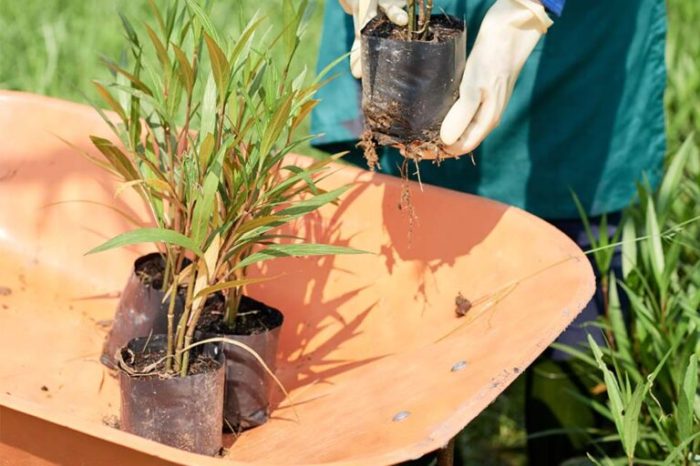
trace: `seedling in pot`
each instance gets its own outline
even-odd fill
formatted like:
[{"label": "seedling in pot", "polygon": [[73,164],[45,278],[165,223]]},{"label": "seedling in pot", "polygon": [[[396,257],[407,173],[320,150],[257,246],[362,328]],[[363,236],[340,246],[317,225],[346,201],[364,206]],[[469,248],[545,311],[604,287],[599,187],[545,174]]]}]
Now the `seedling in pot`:
[{"label": "seedling in pot", "polygon": [[466,29],[463,21],[447,15],[432,15],[432,0],[414,0],[408,2],[408,25],[396,26],[384,15],[377,16],[364,27],[361,34],[362,62],[362,106],[365,119],[366,132],[363,137],[363,143],[370,166],[377,162],[372,150],[375,144],[397,147],[408,159],[421,160],[426,151],[443,154],[443,146],[440,140],[440,124],[459,95],[459,80],[455,78],[462,75],[466,60]]},{"label": "seedling in pot", "polygon": [[[104,159],[95,161],[121,179],[124,186],[135,190],[149,207],[155,226],[128,231],[95,248],[91,253],[138,243],[154,243],[163,259],[162,288],[166,305],[166,333],[134,340],[118,353],[123,393],[122,418],[122,428],[188,450],[211,454],[220,441],[224,366],[219,349],[204,347],[225,337],[210,338],[202,328],[202,317],[226,310],[225,327],[236,326],[242,286],[274,277],[248,278],[247,267],[275,257],[359,253],[351,248],[303,243],[279,234],[277,229],[337,199],[348,187],[325,191],[316,186],[332,158],[306,166],[285,165],[285,156],[309,138],[297,136],[298,127],[317,102],[312,98],[322,84],[322,76],[307,81],[304,72],[294,75],[293,61],[305,24],[306,1],[295,6],[291,0],[283,2],[287,23],[282,31],[259,31],[266,20],[259,14],[241,26],[234,40],[226,40],[214,27],[209,14],[194,0],[171,2],[164,12],[150,2],[155,23],[138,28],[122,17],[133,65],[128,69],[109,61],[105,62],[118,78],[113,84],[95,83],[101,96],[116,116],[102,114],[122,144],[95,136],[91,138]],[[130,415],[147,405],[161,421],[144,426],[141,418]],[[169,412],[174,396],[192,401],[185,415]],[[273,47],[283,47],[286,53],[281,64],[272,58]],[[152,390],[138,390],[136,379],[150,380]],[[233,344],[253,355],[255,365],[262,361],[246,344]],[[176,296],[182,296],[182,308],[178,313]],[[145,403],[140,397],[153,398]]]}]

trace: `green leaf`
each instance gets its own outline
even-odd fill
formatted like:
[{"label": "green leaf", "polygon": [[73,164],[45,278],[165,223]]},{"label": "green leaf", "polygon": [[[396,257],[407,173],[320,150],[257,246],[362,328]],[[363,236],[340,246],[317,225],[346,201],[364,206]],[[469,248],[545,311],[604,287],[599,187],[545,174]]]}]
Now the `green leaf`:
[{"label": "green leaf", "polygon": [[[608,309],[610,324],[614,338],[615,347],[625,361],[634,361],[632,354],[632,348],[620,302],[617,283],[614,273],[610,273],[608,296]],[[632,364],[629,370],[636,383],[643,382],[642,374]]]},{"label": "green leaf", "polygon": [[214,203],[219,182],[219,176],[214,172],[209,172],[206,176],[200,197],[196,200],[192,217],[191,232],[192,230],[192,241],[200,247],[205,238],[209,221],[214,209]]},{"label": "green leaf", "polygon": [[624,428],[624,405],[621,396],[619,386],[616,379],[603,360],[602,352],[597,344],[590,334],[587,336],[589,345],[593,352],[594,356],[599,368],[603,374],[608,396],[610,401],[610,407],[612,416],[618,432],[623,436]]},{"label": "green leaf", "polygon": [[123,122],[126,122],[127,119],[126,114],[123,108],[120,104],[102,84],[95,80],[91,81],[102,98],[104,102],[108,104],[111,109],[120,117]]},{"label": "green leaf", "polygon": [[299,216],[313,211],[337,199],[345,192],[349,189],[349,186],[344,186],[329,192],[317,195],[305,200],[294,202],[293,205],[277,213],[280,215]]},{"label": "green leaf", "polygon": [[656,213],[652,199],[647,200],[646,224],[647,242],[648,242],[651,266],[657,281],[660,285],[663,275],[665,264],[664,253],[661,238],[660,230],[658,225]]},{"label": "green leaf", "polygon": [[178,75],[183,85],[188,92],[191,93],[194,87],[195,80],[195,76],[194,71],[187,58],[187,57],[181,48],[174,44],[172,44],[173,49],[179,66],[178,67],[179,73]]},{"label": "green leaf", "polygon": [[201,135],[215,134],[216,118],[216,86],[212,72],[210,73],[207,80],[202,101],[200,128]]},{"label": "green leaf", "polygon": [[694,134],[690,134],[673,158],[665,174],[657,196],[658,211],[663,214],[669,207],[677,196],[680,184],[683,177],[684,170],[687,164],[689,157],[697,154],[697,148],[694,143]]},{"label": "green leaf", "polygon": [[693,434],[694,414],[694,402],[697,395],[698,381],[698,362],[697,355],[693,354],[690,358],[681,389],[677,409],[677,422],[679,433],[681,438],[688,438]]},{"label": "green leaf", "polygon": [[269,215],[267,216],[257,217],[249,221],[244,223],[238,228],[237,233],[238,236],[241,236],[248,232],[264,226],[277,226],[281,224],[286,223],[290,218],[285,216],[279,215]]},{"label": "green leaf", "polygon": [[225,54],[221,49],[218,44],[209,34],[205,33],[204,38],[206,43],[210,58],[212,70],[221,102],[226,98],[227,91],[229,83],[230,66]]},{"label": "green leaf", "polygon": [[253,284],[260,283],[271,280],[278,277],[260,277],[258,278],[248,278],[217,283],[214,285],[201,290],[198,294],[197,297],[206,296],[221,291]]},{"label": "green leaf", "polygon": [[647,388],[646,384],[638,384],[635,389],[628,404],[627,404],[624,415],[622,438],[622,443],[628,458],[634,458],[639,435],[639,418],[643,400],[646,394]]},{"label": "green leaf", "polygon": [[149,25],[145,23],[145,27],[151,41],[156,51],[157,56],[162,66],[164,71],[167,70],[171,67],[170,60],[168,54],[164,45],[157,35]]},{"label": "green leaf", "polygon": [[270,245],[259,251],[249,256],[235,265],[235,269],[242,268],[260,262],[275,258],[284,257],[300,257],[324,255],[353,254],[367,254],[368,252],[346,247],[340,246],[300,243],[302,244],[276,244]]},{"label": "green leaf", "polygon": [[144,84],[140,79],[133,74],[125,70],[119,66],[107,59],[102,59],[103,63],[112,71],[123,76],[129,80],[133,86],[151,97],[153,94],[149,87]]},{"label": "green leaf", "polygon": [[103,155],[111,166],[123,177],[125,181],[130,181],[141,178],[136,170],[131,160],[117,147],[109,140],[96,136],[89,136],[95,146]]},{"label": "green leaf", "polygon": [[683,454],[684,450],[696,439],[700,436],[700,430],[684,440],[672,450],[664,462],[662,466],[673,466],[679,464],[677,458],[678,456]]},{"label": "green leaf", "polygon": [[622,227],[622,245],[621,249],[623,278],[627,278],[632,271],[637,267],[637,244],[636,227],[632,218],[627,218]]},{"label": "green leaf", "polygon": [[233,49],[230,56],[230,63],[236,63],[245,46],[247,45],[251,39],[253,34],[257,29],[260,25],[266,18],[265,16],[257,17],[256,19],[257,13],[249,22],[245,28],[240,34],[237,39],[236,44]]},{"label": "green leaf", "polygon": [[170,244],[182,247],[193,252],[200,257],[202,254],[200,248],[189,238],[176,231],[162,228],[142,228],[121,234],[109,240],[101,245],[90,250],[85,254],[92,254],[129,245],[148,243],[159,243]]},{"label": "green leaf", "polygon": [[202,8],[195,0],[186,0],[187,5],[190,10],[200,22],[203,28],[209,36],[213,38],[216,43],[223,43],[217,31],[206,12]]},{"label": "green leaf", "polygon": [[126,33],[128,40],[135,45],[138,46],[139,44],[138,36],[130,22],[126,16],[120,12],[119,15],[123,27]]}]

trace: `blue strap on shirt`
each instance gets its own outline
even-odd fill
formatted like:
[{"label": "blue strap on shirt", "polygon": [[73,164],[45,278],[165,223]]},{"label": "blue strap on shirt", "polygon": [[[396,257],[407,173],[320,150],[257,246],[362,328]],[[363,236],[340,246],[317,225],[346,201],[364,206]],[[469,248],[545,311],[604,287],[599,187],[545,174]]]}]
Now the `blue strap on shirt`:
[{"label": "blue strap on shirt", "polygon": [[561,16],[566,0],[541,0],[541,2],[545,8],[547,10],[551,12],[557,16]]}]

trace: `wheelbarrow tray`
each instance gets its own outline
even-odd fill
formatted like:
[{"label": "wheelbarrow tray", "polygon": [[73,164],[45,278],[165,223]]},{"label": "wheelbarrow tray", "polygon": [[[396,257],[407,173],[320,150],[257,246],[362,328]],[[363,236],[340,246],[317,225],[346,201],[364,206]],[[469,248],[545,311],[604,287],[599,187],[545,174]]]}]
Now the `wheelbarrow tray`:
[{"label": "wheelbarrow tray", "polygon": [[[481,412],[565,329],[592,296],[595,278],[583,251],[553,226],[519,209],[481,198],[435,187],[410,184],[418,222],[412,227],[398,207],[402,181],[340,164],[332,165],[333,175],[323,182],[325,187],[353,184],[337,206],[328,206],[289,228],[309,241],[350,246],[370,252],[363,255],[278,259],[263,264],[252,273],[280,278],[249,288],[250,295],[284,311],[286,319],[280,342],[277,374],[290,396],[275,395],[271,420],[263,426],[225,439],[226,453],[217,459],[190,454],[118,430],[119,393],[116,377],[97,361],[121,289],[137,256],[153,248],[128,248],[85,257],[84,252],[130,227],[123,213],[147,222],[147,210],[129,190],[115,197],[116,181],[84,158],[80,152],[94,153],[88,135],[112,136],[100,117],[90,107],[34,95],[5,92],[0,93],[0,374],[0,464],[173,464],[380,465],[411,459],[441,447]],[[459,293],[473,304],[463,317],[457,316],[455,302]],[[306,157],[292,156],[289,164],[309,163]]]}]

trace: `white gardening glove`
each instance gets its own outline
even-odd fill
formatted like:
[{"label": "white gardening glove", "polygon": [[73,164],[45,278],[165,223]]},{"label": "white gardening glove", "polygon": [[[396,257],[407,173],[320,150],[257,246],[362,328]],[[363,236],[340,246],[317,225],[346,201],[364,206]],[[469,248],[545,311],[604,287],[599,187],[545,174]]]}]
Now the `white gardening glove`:
[{"label": "white gardening glove", "polygon": [[518,76],[525,62],[542,36],[552,23],[541,4],[534,0],[497,0],[485,16],[479,30],[476,41],[466,63],[460,89],[459,98],[450,110],[442,123],[440,135],[448,153],[456,156],[471,153],[498,124],[511,95]]},{"label": "white gardening glove", "polygon": [[399,26],[405,26],[408,22],[408,15],[404,8],[406,5],[406,0],[339,0],[341,5],[345,12],[353,16],[355,38],[351,49],[350,60],[352,75],[358,79],[362,77],[361,50],[361,31],[368,22],[376,16],[379,7],[392,22]]}]

